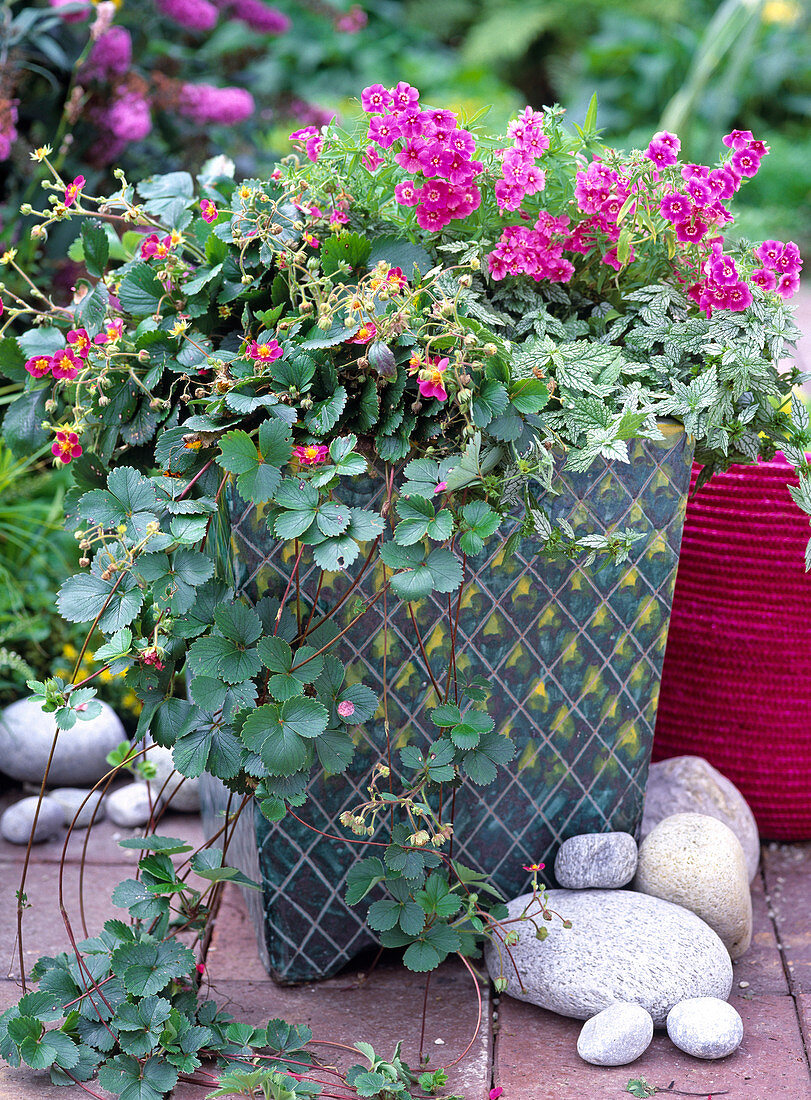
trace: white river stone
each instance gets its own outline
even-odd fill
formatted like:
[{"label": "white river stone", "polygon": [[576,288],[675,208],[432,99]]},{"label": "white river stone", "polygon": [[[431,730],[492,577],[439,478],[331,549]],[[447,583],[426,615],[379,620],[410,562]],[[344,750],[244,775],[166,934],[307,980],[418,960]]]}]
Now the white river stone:
[{"label": "white river stone", "polygon": [[74,830],[88,828],[92,817],[94,825],[103,820],[105,816],[105,812],[103,804],[96,809],[103,797],[100,791],[91,791],[82,788],[62,787],[49,791],[49,797],[56,801],[62,806],[66,825],[70,826],[78,811],[79,816],[74,825]]},{"label": "white river stone", "polygon": [[[8,807],[0,818],[0,834],[12,844],[27,845],[36,812],[38,796],[29,796]],[[60,804],[47,796],[42,799],[34,837],[34,843],[40,843],[48,840],[60,833],[64,824],[64,813]]]},{"label": "white river stone", "polygon": [[640,840],[644,839],[660,821],[667,817],[684,812],[694,812],[717,818],[729,827],[738,838],[744,851],[750,883],[757,872],[760,856],[760,843],[757,825],[750,807],[737,787],[703,758],[695,756],[679,756],[650,765],[646,790]]},{"label": "white river stone", "polygon": [[[528,914],[535,920],[523,919],[505,926],[505,931],[518,931],[519,943],[509,948],[487,944],[486,961],[491,978],[506,977],[508,994],[557,1013],[586,1020],[619,1000],[640,1005],[650,1013],[656,1026],[663,1025],[670,1009],[684,998],[707,996],[728,998],[732,984],[732,966],[729,954],[716,933],[692,912],[664,900],[628,890],[552,890],[547,893],[547,907],[573,923],[567,930],[558,916],[549,921],[542,920],[538,905],[529,893],[508,902],[509,917],[517,919],[532,901]],[[546,927],[549,935],[542,942],[535,937],[536,926]]]},{"label": "white river stone", "polygon": [[646,838],[640,847],[634,889],[659,897],[691,910],[714,929],[726,946],[733,960],[740,958],[750,946],[752,934],[752,908],[746,864],[742,847],[733,832],[718,819],[702,814],[682,813],[663,819]]},{"label": "white river stone", "polygon": [[716,1059],[726,1057],[737,1049],[743,1039],[743,1022],[735,1008],[724,1000],[711,997],[701,997],[682,1001],[671,1010],[667,1018],[667,1029],[669,1037],[678,1048],[695,1057],[707,1059]]},{"label": "white river stone", "polygon": [[555,878],[560,887],[572,889],[597,888],[610,889],[625,886],[631,881],[636,870],[638,853],[637,845],[632,835],[625,832],[607,832],[576,835],[564,841],[556,856],[554,868]]},{"label": "white river stone", "polygon": [[648,1047],[652,1039],[654,1030],[653,1020],[649,1012],[638,1004],[617,1002],[586,1021],[580,1033],[577,1044],[578,1055],[585,1061],[598,1066],[617,1066],[629,1064],[641,1056]]},{"label": "white river stone", "polygon": [[[110,770],[106,760],[107,754],[127,738],[126,731],[112,708],[102,702],[102,713],[90,721],[77,721],[71,729],[60,733],[48,776],[48,784],[58,786],[80,786],[94,783]],[[5,708],[0,717],[0,770],[14,779],[40,784],[46,768],[56,728],[53,714],[44,712],[34,699],[21,699]]]}]

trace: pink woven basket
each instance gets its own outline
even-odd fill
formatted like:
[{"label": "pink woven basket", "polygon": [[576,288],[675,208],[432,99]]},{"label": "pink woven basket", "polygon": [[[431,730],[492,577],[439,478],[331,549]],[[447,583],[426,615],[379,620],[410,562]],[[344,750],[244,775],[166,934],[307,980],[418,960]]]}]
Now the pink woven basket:
[{"label": "pink woven basket", "polygon": [[[763,837],[785,840],[811,839],[811,575],[804,571],[804,549],[809,536],[808,522],[789,496],[788,483],[798,483],[790,466],[779,453],[773,462],[735,468],[714,477],[689,500],[665,659],[653,751],[653,760],[684,754],[703,756],[739,787],[751,806]],[[693,485],[700,469],[694,466]]]}]

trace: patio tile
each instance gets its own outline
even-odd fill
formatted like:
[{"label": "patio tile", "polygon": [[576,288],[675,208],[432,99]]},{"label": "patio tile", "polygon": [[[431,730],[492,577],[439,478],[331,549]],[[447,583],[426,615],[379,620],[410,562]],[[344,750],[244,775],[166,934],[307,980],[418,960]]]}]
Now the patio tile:
[{"label": "patio tile", "polygon": [[[35,863],[30,866],[25,889],[30,905],[24,916],[24,949],[27,972],[41,955],[53,955],[69,949],[70,945],[66,930],[58,908],[58,870],[52,863]],[[126,876],[126,871],[115,865],[91,866],[86,867],[84,879],[85,913],[89,935],[98,932],[105,921],[113,917],[121,918],[124,912],[112,905],[111,893],[119,881]],[[19,886],[20,864],[0,863],[0,973],[4,977],[19,977],[16,942],[16,892]],[[79,912],[78,867],[72,864],[66,870],[64,878],[65,906],[77,940],[84,938]]]},{"label": "patio tile", "polygon": [[[376,1050],[386,1052],[401,1038],[404,1057],[411,1066],[417,1065],[425,978],[403,969],[400,964],[384,960],[365,978],[362,970],[349,970],[327,981],[292,987],[277,985],[265,972],[258,956],[254,932],[246,912],[241,890],[229,884],[225,889],[206,961],[207,973],[213,997],[236,1016],[261,1024],[274,1015],[312,1027],[314,1034],[350,1044],[359,1039],[370,1042]],[[430,1067],[445,1065],[460,1055],[472,1037],[476,1019],[476,1000],[471,977],[461,963],[447,962],[430,980],[424,1049],[431,1057]],[[489,1091],[489,1005],[487,988],[483,987],[483,1026],[465,1061],[451,1072],[451,1085],[468,1100],[478,1100]]]},{"label": "patio tile", "polygon": [[786,964],[792,993],[811,994],[811,871],[811,842],[797,844],[767,844],[763,850],[763,860],[767,900],[774,915],[778,938]]},{"label": "patio tile", "polygon": [[580,1060],[576,1052],[576,1042],[582,1024],[504,996],[498,1008],[494,1079],[510,1100],[617,1100],[624,1095],[628,1080],[640,1077],[666,1091],[672,1081],[675,1089],[709,1097],[726,1090],[729,1100],[810,1100],[811,1078],[791,996],[764,995],[750,999],[735,997],[730,999],[743,1018],[745,1031],[742,1046],[728,1058],[718,1061],[703,1061],[684,1054],[672,1044],[663,1030],[656,1030],[652,1044],[642,1057],[628,1066],[606,1068],[591,1066]]},{"label": "patio tile", "polygon": [[[762,875],[760,870],[751,884],[753,911],[753,932],[752,943],[746,954],[733,964],[733,992],[750,997],[757,994],[787,994],[789,989],[772,919],[769,915]],[[740,982],[747,982],[742,988]]]},{"label": "patio tile", "polygon": [[[310,1026],[315,1039],[350,1045],[359,1040],[371,1043],[377,1053],[390,1054],[401,1039],[403,1057],[412,1068],[419,1065],[419,1048],[425,976],[409,973],[398,963],[382,963],[363,980],[361,974],[349,972],[321,983],[292,987],[279,987],[268,978],[252,981],[219,980],[211,984],[211,996],[237,1018],[260,1025],[275,1017]],[[424,1050],[430,1058],[429,1069],[445,1066],[460,1056],[473,1038],[478,1008],[470,974],[457,962],[447,962],[432,975],[428,993]],[[464,1060],[449,1071],[449,1087],[469,1100],[484,1100],[490,1088],[489,1000],[483,988],[483,1025]],[[363,1059],[332,1047],[319,1045],[315,1049],[329,1063],[346,1067]]]},{"label": "patio tile", "polygon": [[[137,853],[120,848],[117,841],[130,837],[143,834],[143,830],[123,828],[105,819],[93,826],[88,840],[86,859],[91,864],[124,864],[137,862]],[[205,840],[199,815],[167,812],[158,824],[156,831],[161,834],[181,838],[197,847]],[[35,845],[32,851],[33,857],[37,863],[57,863],[61,860],[64,842],[67,832],[65,828],[58,837],[47,842]],[[74,830],[68,843],[67,858],[69,862],[78,862],[81,858],[88,830]],[[23,862],[26,849],[24,845],[12,845],[0,836],[0,862]],[[0,814],[10,804],[23,796],[18,788],[11,792],[6,792],[0,799]]]}]

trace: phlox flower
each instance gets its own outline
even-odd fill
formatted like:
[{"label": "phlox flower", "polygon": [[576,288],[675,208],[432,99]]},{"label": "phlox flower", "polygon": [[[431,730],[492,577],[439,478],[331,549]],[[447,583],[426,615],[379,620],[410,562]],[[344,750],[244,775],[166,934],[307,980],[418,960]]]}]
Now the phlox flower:
[{"label": "phlox flower", "polygon": [[203,199],[200,204],[202,217],[206,222],[210,223],[215,221],[218,215],[218,210],[214,202],[208,199]]},{"label": "phlox flower", "polygon": [[392,114],[375,115],[370,119],[367,136],[369,140],[374,142],[382,148],[388,148],[402,135],[396,116]]},{"label": "phlox flower", "polygon": [[361,159],[364,166],[368,171],[373,172],[383,163],[383,159],[374,146],[370,144],[367,148]]},{"label": "phlox flower", "polygon": [[777,277],[773,271],[765,267],[761,267],[753,271],[750,278],[752,283],[765,291],[774,290],[777,284]]},{"label": "phlox flower", "polygon": [[798,273],[786,272],[778,278],[775,290],[778,295],[785,299],[791,298],[799,290],[800,282]]},{"label": "phlox flower", "polygon": [[645,155],[652,161],[657,168],[661,168],[671,166],[677,163],[681,143],[677,136],[666,131],[660,131],[653,135],[647,151]]},{"label": "phlox flower", "polygon": [[75,203],[86,183],[85,176],[79,175],[65,188],[64,206],[69,207]]},{"label": "phlox flower", "polygon": [[33,377],[38,379],[44,377],[51,372],[52,366],[52,357],[45,355],[40,355],[29,358],[24,365],[24,369]]},{"label": "phlox flower", "polygon": [[52,454],[63,464],[67,464],[73,459],[79,457],[82,453],[82,448],[78,441],[78,437],[76,433],[68,430],[60,430],[56,432],[56,438],[51,448]]},{"label": "phlox flower", "polygon": [[297,446],[293,448],[293,453],[302,465],[319,465],[324,463],[327,459],[329,453],[327,445],[308,444],[304,446]]},{"label": "phlox flower", "polygon": [[86,359],[92,346],[91,340],[85,328],[70,330],[67,334],[67,341],[69,346],[74,353],[82,359]]},{"label": "phlox flower", "polygon": [[391,92],[392,101],[391,106],[394,111],[399,112],[408,111],[418,106],[419,101],[419,93],[417,89],[404,81],[400,81]]},{"label": "phlox flower", "polygon": [[284,356],[283,350],[276,340],[273,339],[268,342],[260,344],[255,340],[251,341],[245,353],[247,358],[257,362],[270,363]]},{"label": "phlox flower", "polygon": [[51,360],[51,370],[54,378],[58,380],[72,380],[76,378],[80,369],[83,365],[83,361],[69,348],[65,348],[55,352]]},{"label": "phlox flower", "polygon": [[730,162],[734,170],[743,176],[750,177],[754,177],[758,172],[760,165],[760,157],[749,149],[743,149],[734,152]]},{"label": "phlox flower", "polygon": [[753,135],[751,131],[733,130],[728,134],[722,137],[722,141],[724,145],[736,151],[746,149],[753,140]]},{"label": "phlox flower", "polygon": [[394,105],[394,98],[391,92],[379,84],[369,86],[362,91],[361,96],[361,106],[365,113],[382,113]]}]

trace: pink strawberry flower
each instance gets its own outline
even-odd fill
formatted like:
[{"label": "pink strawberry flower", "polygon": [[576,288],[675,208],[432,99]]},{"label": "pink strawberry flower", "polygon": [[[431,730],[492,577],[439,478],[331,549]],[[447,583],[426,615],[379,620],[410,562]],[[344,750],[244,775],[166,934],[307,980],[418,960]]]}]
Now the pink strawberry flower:
[{"label": "pink strawberry flower", "polygon": [[25,370],[33,377],[38,379],[44,377],[51,372],[52,366],[52,357],[44,355],[30,357],[24,364]]},{"label": "pink strawberry flower", "polygon": [[350,339],[349,342],[359,344],[367,344],[375,338],[377,331],[375,323],[371,321],[362,323],[356,335]]},{"label": "pink strawberry flower", "polygon": [[70,330],[67,334],[67,340],[68,344],[75,354],[82,359],[86,359],[92,346],[91,340],[85,328]]},{"label": "pink strawberry flower", "polygon": [[75,203],[86,183],[85,177],[81,175],[74,178],[72,183],[67,186],[65,190],[64,205],[68,208]]},{"label": "pink strawberry flower", "polygon": [[246,357],[257,362],[270,363],[284,356],[283,350],[276,340],[273,339],[268,342],[264,342],[260,344],[255,340],[250,342],[246,351]]},{"label": "pink strawberry flower", "polygon": [[213,201],[207,199],[203,199],[200,204],[202,217],[206,222],[210,223],[215,221],[218,215],[218,209]]},{"label": "pink strawberry flower", "polygon": [[144,259],[155,257],[162,259],[168,256],[173,246],[172,240],[170,235],[159,238],[158,235],[153,233],[148,235],[141,243],[141,257]]},{"label": "pink strawberry flower", "polygon": [[93,338],[93,343],[97,345],[102,345],[116,342],[123,336],[123,320],[119,318],[107,322],[103,330]]},{"label": "pink strawberry flower", "polygon": [[56,432],[56,438],[51,448],[52,454],[63,464],[67,464],[75,458],[79,457],[82,453],[82,448],[78,441],[78,437],[76,433],[68,430],[61,430]]},{"label": "pink strawberry flower", "polygon": [[53,356],[51,362],[51,370],[54,378],[58,380],[72,380],[76,378],[80,368],[84,365],[82,361],[70,348],[58,350]]},{"label": "pink strawberry flower", "polygon": [[309,444],[305,446],[298,446],[293,448],[293,453],[300,463],[305,466],[314,465],[320,465],[326,462],[329,453],[327,445]]},{"label": "pink strawberry flower", "polygon": [[429,358],[427,365],[419,370],[418,388],[421,395],[426,398],[435,398],[440,401],[446,401],[448,396],[444,384],[443,375],[449,364],[449,359],[446,357],[441,359]]}]

